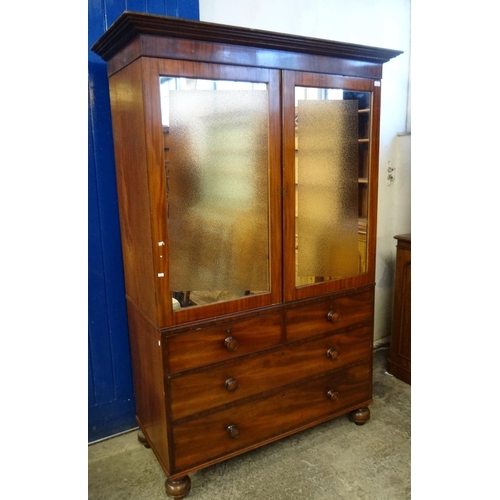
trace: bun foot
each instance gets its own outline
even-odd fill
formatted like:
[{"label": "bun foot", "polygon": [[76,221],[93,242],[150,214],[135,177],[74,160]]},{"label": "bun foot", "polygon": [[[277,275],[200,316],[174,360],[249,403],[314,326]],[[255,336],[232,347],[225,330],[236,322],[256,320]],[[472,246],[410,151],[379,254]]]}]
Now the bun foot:
[{"label": "bun foot", "polygon": [[191,481],[188,475],[176,480],[167,479],[165,483],[165,488],[167,495],[177,500],[185,498],[188,494],[191,488]]},{"label": "bun foot", "polygon": [[350,421],[355,423],[357,425],[364,425],[370,418],[370,411],[368,407],[363,407],[349,412],[348,417]]},{"label": "bun foot", "polygon": [[146,448],[150,448],[150,446],[142,431],[140,429],[138,432],[138,441]]}]

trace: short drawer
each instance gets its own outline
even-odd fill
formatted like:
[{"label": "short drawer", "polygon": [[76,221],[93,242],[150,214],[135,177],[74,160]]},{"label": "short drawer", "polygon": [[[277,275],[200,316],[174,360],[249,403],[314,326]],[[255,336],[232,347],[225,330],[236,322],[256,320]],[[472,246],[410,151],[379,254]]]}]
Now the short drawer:
[{"label": "short drawer", "polygon": [[353,408],[368,404],[371,400],[371,363],[369,362],[347,367],[301,384],[285,387],[268,397],[213,413],[203,418],[187,419],[173,426],[173,432],[175,451],[175,469],[179,471],[231,453],[237,453],[259,443],[272,440],[280,436],[333,417]]},{"label": "short drawer", "polygon": [[372,350],[372,329],[366,326],[352,330],[305,342],[296,343],[263,355],[245,357],[233,362],[229,362],[212,367],[170,377],[170,395],[172,420],[174,420],[248,397],[271,389],[330,371],[360,360],[370,358]]},{"label": "short drawer", "polygon": [[287,309],[286,314],[286,334],[287,340],[292,341],[324,333],[336,331],[360,323],[373,321],[374,290],[371,288],[364,291],[340,297],[333,295],[326,299],[295,308]]},{"label": "short drawer", "polygon": [[261,316],[242,321],[229,323],[214,327],[201,329],[170,337],[167,339],[168,361],[170,374],[234,358],[280,345],[281,341],[282,325],[281,313]]}]

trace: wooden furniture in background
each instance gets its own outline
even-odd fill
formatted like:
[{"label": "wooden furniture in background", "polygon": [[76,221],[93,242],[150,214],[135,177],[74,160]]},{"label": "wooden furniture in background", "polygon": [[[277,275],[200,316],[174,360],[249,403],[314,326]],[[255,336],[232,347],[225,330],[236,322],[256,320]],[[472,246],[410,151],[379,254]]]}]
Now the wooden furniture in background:
[{"label": "wooden furniture in background", "polygon": [[[370,417],[368,406],[372,401],[372,360],[380,101],[382,64],[401,52],[391,50],[151,15],[125,12],[91,48],[107,62],[110,91],[128,315],[140,440],[152,449],[167,476],[166,492],[175,498],[184,498],[190,490],[190,473],[346,413],[356,425],[363,425]],[[298,95],[298,88],[305,96],[311,88],[317,100],[339,123],[319,141],[323,166],[316,176],[304,174],[312,165],[304,154],[317,137],[308,131],[301,109],[317,112],[316,107]],[[257,91],[260,113],[252,116],[245,106],[241,113],[225,114],[218,104],[214,112],[203,115],[206,95],[213,99],[236,94],[216,92],[235,81]],[[303,233],[333,221],[338,225],[324,231],[310,255],[330,271],[301,270],[309,243]],[[342,169],[329,165],[329,150],[333,156],[347,154],[350,172],[347,182]],[[332,210],[349,209],[347,244],[340,245],[343,223]],[[265,166],[257,183],[250,169],[255,162]],[[253,120],[257,124],[254,143],[245,129]],[[301,225],[308,199],[313,204],[306,223]],[[314,202],[319,191],[332,208]],[[224,288],[206,284],[219,280],[231,284]],[[244,272],[234,274],[236,262],[243,262]],[[247,224],[254,212],[259,221],[255,226]],[[247,102],[248,93],[230,102]],[[201,162],[200,154],[208,153],[211,161]],[[179,108],[177,98],[188,98]],[[335,189],[326,187],[333,177]],[[227,243],[213,245],[210,238]],[[263,202],[251,205],[258,195]]]},{"label": "wooden furniture in background", "polygon": [[411,234],[396,235],[397,245],[396,265],[392,330],[389,359],[388,360],[387,371],[391,374],[405,382],[411,385]]}]

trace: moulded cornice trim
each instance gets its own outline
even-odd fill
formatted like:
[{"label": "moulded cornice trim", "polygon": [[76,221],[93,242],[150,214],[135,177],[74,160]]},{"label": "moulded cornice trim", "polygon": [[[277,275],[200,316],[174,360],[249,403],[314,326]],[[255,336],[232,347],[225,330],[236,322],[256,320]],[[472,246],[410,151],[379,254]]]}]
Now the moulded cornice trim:
[{"label": "moulded cornice trim", "polygon": [[125,11],[93,45],[90,49],[106,61],[107,61],[139,35],[151,35],[247,46],[292,52],[320,55],[382,64],[399,55],[402,51],[301,36],[206,22],[189,20],[172,17]]}]

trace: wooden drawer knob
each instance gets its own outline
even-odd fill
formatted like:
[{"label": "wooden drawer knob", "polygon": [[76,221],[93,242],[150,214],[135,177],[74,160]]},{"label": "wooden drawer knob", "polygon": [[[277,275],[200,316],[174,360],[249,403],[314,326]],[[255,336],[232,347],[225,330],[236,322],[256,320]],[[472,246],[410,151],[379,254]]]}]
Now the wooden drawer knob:
[{"label": "wooden drawer knob", "polygon": [[236,425],[232,424],[227,427],[227,432],[230,437],[234,439],[240,436],[240,432]]},{"label": "wooden drawer knob", "polygon": [[337,312],[331,311],[327,314],[327,318],[330,322],[334,323],[339,321],[340,320],[340,316]]},{"label": "wooden drawer knob", "polygon": [[332,401],[337,401],[339,398],[339,393],[335,391],[331,390],[327,393],[328,398]]},{"label": "wooden drawer knob", "polygon": [[327,356],[333,361],[338,359],[340,354],[335,348],[329,348],[327,352]]},{"label": "wooden drawer knob", "polygon": [[228,378],[225,383],[225,385],[226,389],[230,392],[233,392],[237,390],[239,386],[237,381],[233,378]]},{"label": "wooden drawer knob", "polygon": [[238,348],[239,344],[238,340],[231,336],[229,336],[224,340],[224,344],[228,351],[231,352],[235,351]]}]

